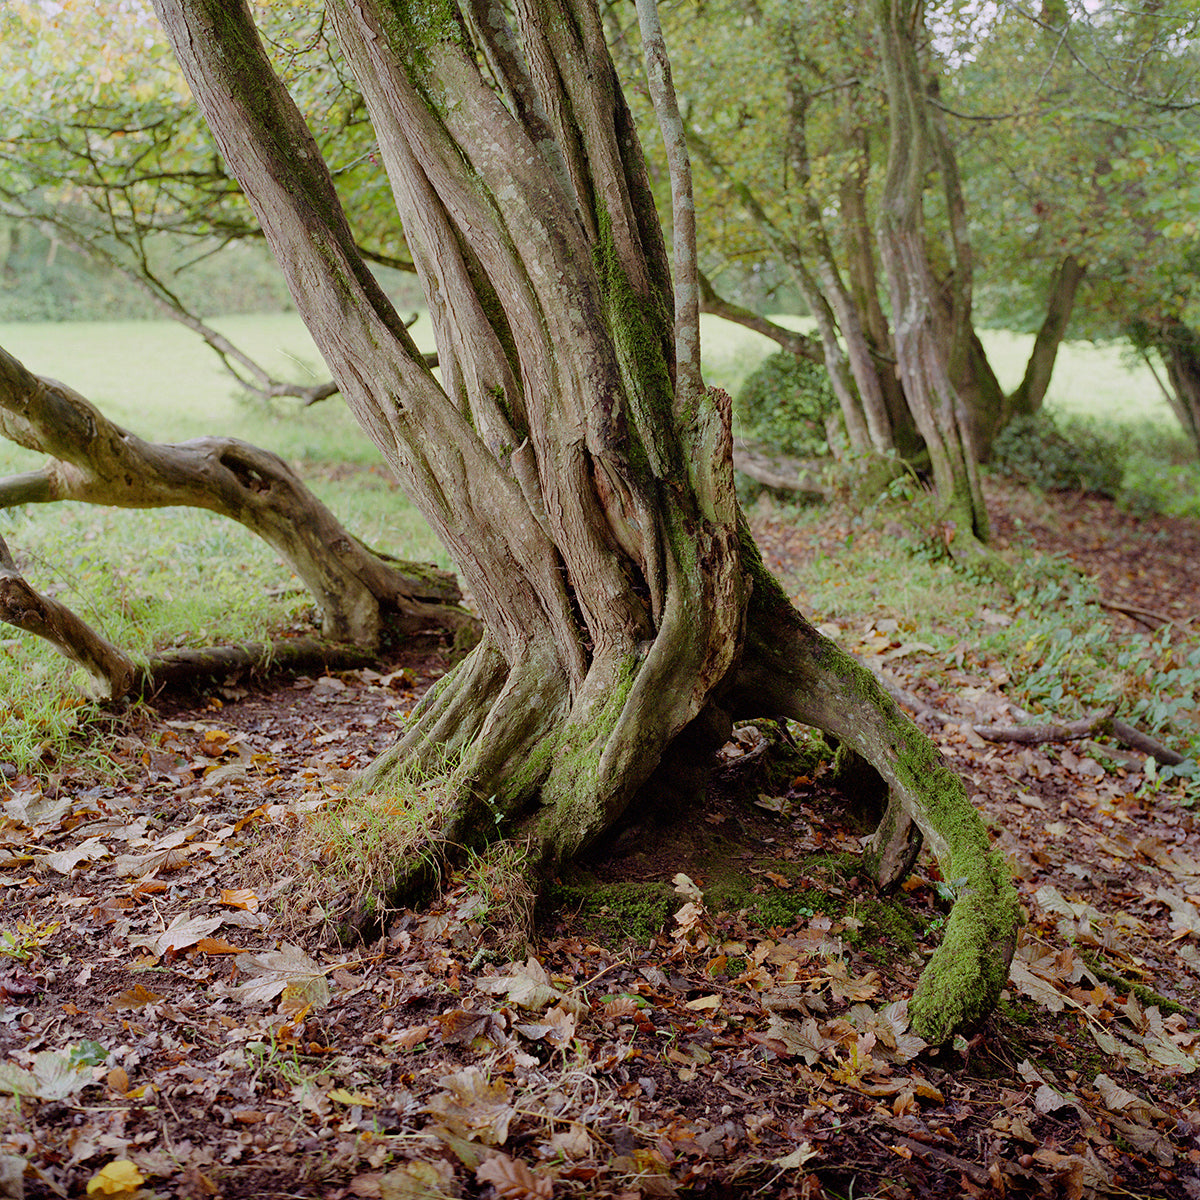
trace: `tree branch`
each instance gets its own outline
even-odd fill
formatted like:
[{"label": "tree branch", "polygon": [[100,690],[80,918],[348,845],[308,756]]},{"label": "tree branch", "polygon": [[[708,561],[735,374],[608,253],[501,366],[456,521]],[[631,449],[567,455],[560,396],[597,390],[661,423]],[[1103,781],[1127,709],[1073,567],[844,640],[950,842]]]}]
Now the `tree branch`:
[{"label": "tree branch", "polygon": [[383,611],[397,610],[410,628],[433,620],[454,627],[474,620],[453,605],[461,596],[453,576],[436,568],[385,561],[353,537],[278,456],[233,438],[205,438],[177,444],[147,443],[110,421],[84,398],[61,383],[34,375],[0,347],[0,434],[30,449],[51,455],[55,460],[41,470],[0,481],[0,505],[70,499],[135,508],[181,505],[207,509],[237,521],[268,542],[298,573],[322,610],[323,632],[332,639],[373,646],[381,633]]}]

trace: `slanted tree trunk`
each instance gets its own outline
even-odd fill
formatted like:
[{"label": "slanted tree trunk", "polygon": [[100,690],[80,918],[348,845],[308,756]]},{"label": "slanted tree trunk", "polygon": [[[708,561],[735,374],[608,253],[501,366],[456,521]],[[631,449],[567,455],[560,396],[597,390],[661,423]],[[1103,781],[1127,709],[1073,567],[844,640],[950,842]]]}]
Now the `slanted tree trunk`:
[{"label": "slanted tree trunk", "polygon": [[1069,253],[1057,266],[1051,280],[1047,298],[1046,313],[1038,332],[1021,382],[1006,399],[1005,421],[1017,416],[1032,416],[1041,410],[1050,382],[1058,351],[1066,335],[1078,291],[1086,273],[1086,267]]},{"label": "slanted tree trunk", "polygon": [[184,506],[204,508],[240,522],[271,545],[296,571],[317,602],[326,639],[377,646],[387,614],[394,615],[394,627],[405,633],[434,624],[454,629],[474,625],[474,619],[455,603],[462,597],[452,574],[430,565],[408,564],[380,557],[354,538],[277,455],[232,438],[204,438],[177,444],[147,443],[106,419],[93,405],[66,385],[33,374],[0,347],[0,434],[27,448],[53,456],[44,468],[0,480],[0,506],[68,500],[133,508]]},{"label": "slanted tree trunk", "polygon": [[1192,443],[1200,454],[1200,333],[1176,319],[1159,327],[1154,343],[1165,364],[1169,386],[1164,392],[1172,410]]},{"label": "slanted tree trunk", "polygon": [[[613,826],[657,769],[655,791],[729,734],[732,711],[803,712],[852,743],[904,796],[962,890],[952,932],[912,1010],[917,1031],[937,1041],[986,1013],[1003,986],[1017,913],[1014,894],[960,785],[881,692],[865,687],[854,662],[819,639],[770,582],[742,525],[734,492],[728,396],[704,388],[699,375],[698,291],[687,158],[652,0],[638,1],[651,89],[670,159],[675,240],[674,285],[633,123],[615,76],[594,0],[531,0],[516,7],[514,28],[482,0],[424,6],[385,0],[329,0],[333,31],[367,103],[404,229],[432,306],[444,386],[435,381],[357,253],[316,145],[267,60],[246,6],[233,0],[154,0],[192,89],[287,275],[298,305],[349,403],[450,550],[482,611],[486,632],[477,649],[429,695],[400,742],[370,769],[363,786],[386,792],[399,769],[443,770],[449,754],[462,779],[426,832],[434,855],[496,836],[496,815],[529,838],[544,869],[575,854]],[[396,891],[429,877],[429,855],[396,864]]]}]

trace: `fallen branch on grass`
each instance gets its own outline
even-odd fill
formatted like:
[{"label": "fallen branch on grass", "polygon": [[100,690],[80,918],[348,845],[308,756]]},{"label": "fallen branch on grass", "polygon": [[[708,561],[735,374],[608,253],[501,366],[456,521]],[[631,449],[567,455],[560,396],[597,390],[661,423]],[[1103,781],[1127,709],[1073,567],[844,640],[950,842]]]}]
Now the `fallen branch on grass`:
[{"label": "fallen branch on grass", "polygon": [[457,603],[462,597],[454,575],[435,566],[401,562],[373,551],[349,533],[278,455],[233,438],[208,437],[179,443],[148,443],[110,421],[87,400],[62,383],[33,374],[0,347],[0,435],[52,458],[43,469],[0,479],[0,506],[68,500],[132,508],[152,508],[180,505],[210,510],[240,523],[267,542],[294,569],[312,595],[321,613],[323,635],[332,641],[376,647],[388,613],[399,613],[398,629],[406,633],[435,624],[449,629],[478,628],[478,621]]},{"label": "fallen branch on grass", "polygon": [[822,476],[821,464],[797,459],[780,453],[763,443],[739,439],[734,443],[733,460],[735,469],[760,484],[775,491],[795,493],[808,499],[828,499],[829,489]]},{"label": "fallen branch on grass", "polygon": [[100,696],[116,700],[131,695],[149,695],[202,677],[220,677],[243,670],[268,670],[347,669],[369,665],[377,659],[373,652],[357,646],[307,636],[275,641],[175,650],[151,657],[148,663],[140,665],[63,604],[35,590],[21,575],[4,540],[0,535],[0,620],[49,641],[65,657],[85,669],[95,682]]},{"label": "fallen branch on grass", "polygon": [[1120,613],[1127,616],[1148,628],[1154,630],[1168,625],[1189,626],[1196,621],[1200,613],[1184,619],[1174,618],[1150,610],[1127,604],[1100,599],[1093,602],[1103,609]]},{"label": "fallen branch on grass", "polygon": [[97,681],[104,695],[119,696],[130,692],[139,668],[128,656],[70,610],[55,600],[36,591],[21,575],[7,546],[0,536],[0,620],[47,640],[62,654],[82,667]]}]

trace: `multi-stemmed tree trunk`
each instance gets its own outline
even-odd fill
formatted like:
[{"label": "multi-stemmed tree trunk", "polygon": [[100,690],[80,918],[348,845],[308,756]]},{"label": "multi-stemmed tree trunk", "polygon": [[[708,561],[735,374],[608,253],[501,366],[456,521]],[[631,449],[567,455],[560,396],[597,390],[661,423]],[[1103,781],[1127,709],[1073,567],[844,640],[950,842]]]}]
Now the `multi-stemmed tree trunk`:
[{"label": "multi-stemmed tree trunk", "polygon": [[[482,643],[429,697],[401,741],[369,773],[367,786],[386,793],[397,770],[442,768],[450,755],[463,779],[428,833],[431,845],[468,844],[496,835],[496,811],[533,841],[544,869],[578,852],[615,823],[654,773],[681,772],[728,733],[731,718],[770,711],[829,729],[872,763],[892,786],[893,798],[876,850],[887,865],[916,821],[960,895],[910,1010],[918,1032],[935,1041],[985,1015],[1005,982],[1018,914],[1014,893],[960,784],[862,667],[814,631],[765,571],[741,518],[733,491],[729,399],[700,381],[693,210],[683,137],[652,0],[638,0],[650,81],[671,164],[675,235],[674,282],[632,120],[616,79],[594,0],[521,0],[510,25],[500,8],[480,1],[329,0],[330,27],[368,105],[399,213],[434,315],[442,382],[435,380],[359,256],[316,144],[266,58],[247,6],[238,0],[154,0],[192,89],[284,270],[297,303],[349,404],[453,555],[486,625]],[[418,860],[397,866],[398,885],[422,873]]]}]

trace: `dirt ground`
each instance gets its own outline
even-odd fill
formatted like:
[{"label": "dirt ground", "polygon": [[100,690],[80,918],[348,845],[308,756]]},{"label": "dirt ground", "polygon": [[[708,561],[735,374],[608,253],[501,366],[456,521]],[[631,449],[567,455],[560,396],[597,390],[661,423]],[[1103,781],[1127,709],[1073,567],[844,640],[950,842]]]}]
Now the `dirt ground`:
[{"label": "dirt ground", "polygon": [[[722,752],[705,812],[681,825],[647,820],[620,833],[542,899],[534,943],[514,954],[514,923],[501,865],[487,860],[455,878],[430,908],[393,914],[378,941],[340,947],[328,932],[339,898],[312,883],[331,848],[313,833],[313,814],[342,811],[353,775],[393,741],[411,707],[448,665],[437,641],[412,643],[376,669],[261,683],[237,679],[113,718],[107,744],[125,775],[101,784],[79,771],[0,778],[0,1196],[505,1198],[1094,1196],[1200,1197],[1200,844],[1194,812],[1145,787],[1139,761],[1090,743],[1030,746],[985,741],[974,728],[1013,720],[999,667],[969,651],[936,678],[894,623],[878,622],[848,644],[943,717],[918,716],[963,778],[1012,868],[1028,916],[1005,1000],[975,1036],[935,1051],[908,1032],[905,1003],[943,924],[951,896],[926,857],[895,899],[882,899],[855,874],[864,799],[839,787],[826,754],[800,731],[789,755],[763,755],[764,731],[747,729]],[[1127,517],[1100,499],[1064,495],[1034,507],[1016,489],[992,490],[996,541],[1062,554],[1096,578],[1116,630],[1200,616],[1200,523]],[[765,524],[757,531],[769,563],[786,578],[843,535],[833,514],[824,529]]]}]

